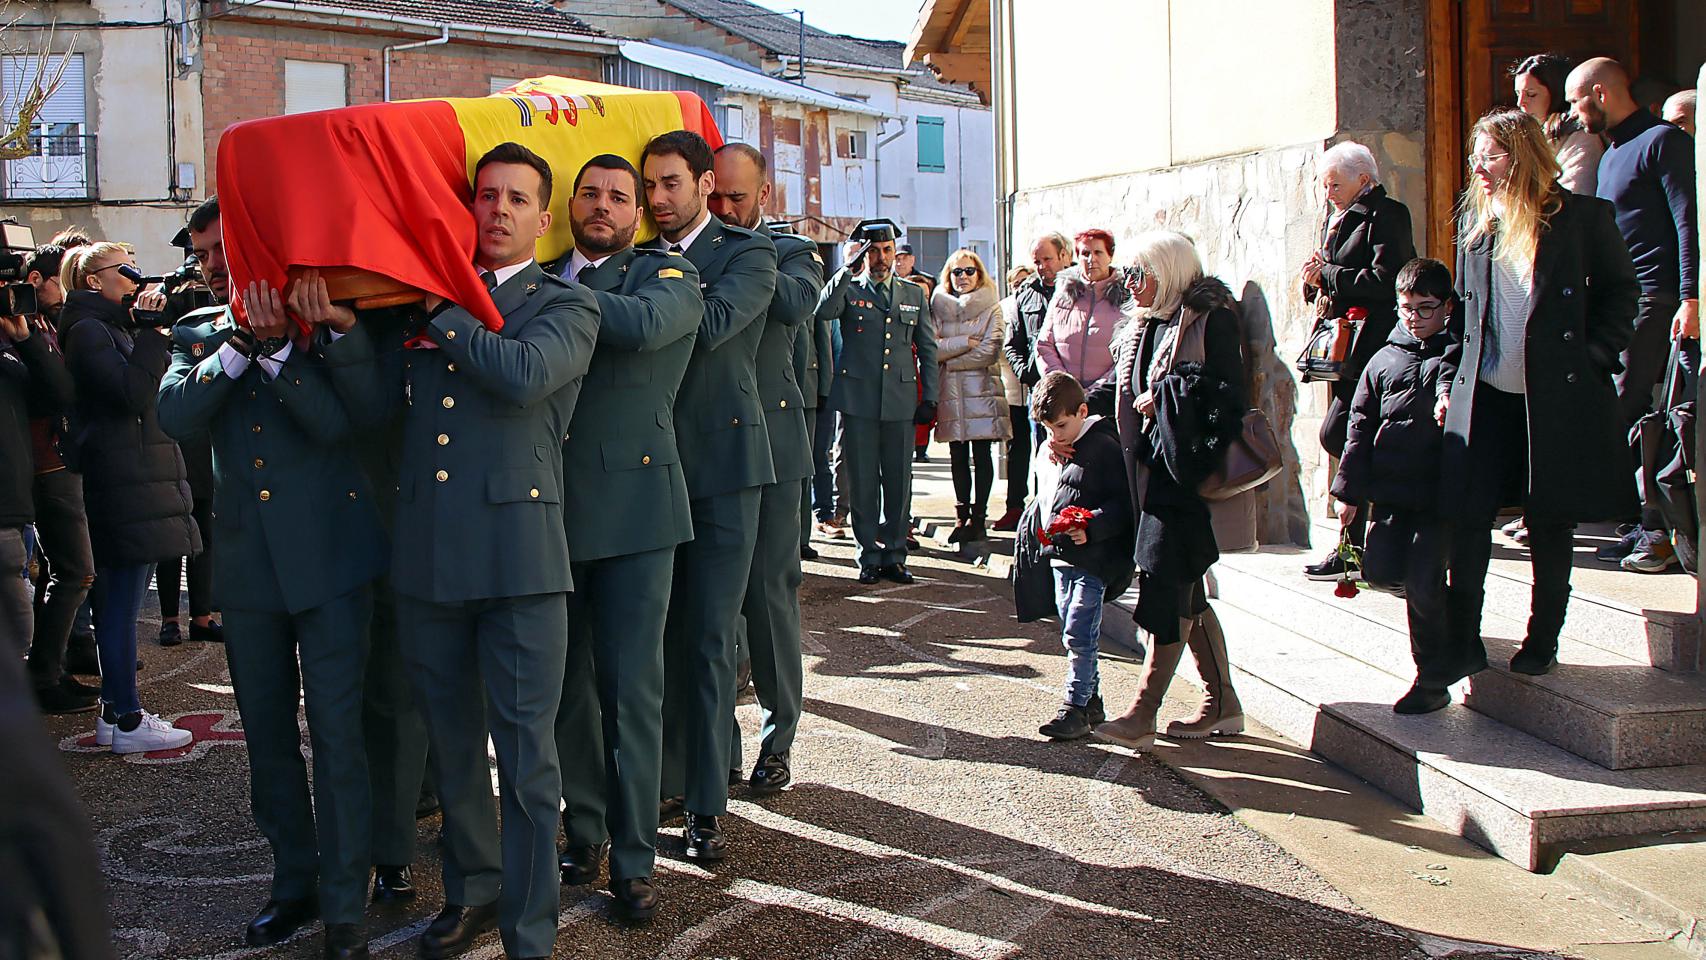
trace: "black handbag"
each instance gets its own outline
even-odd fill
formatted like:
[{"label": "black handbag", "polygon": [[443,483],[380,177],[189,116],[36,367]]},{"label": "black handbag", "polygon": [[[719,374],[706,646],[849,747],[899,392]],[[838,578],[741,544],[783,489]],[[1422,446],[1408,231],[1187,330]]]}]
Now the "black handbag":
[{"label": "black handbag", "polygon": [[1695,497],[1695,458],[1694,403],[1688,385],[1698,377],[1686,370],[1680,341],[1673,341],[1659,409],[1643,416],[1631,430],[1630,440],[1638,456],[1638,482],[1644,502],[1656,505],[1672,535],[1672,542],[1678,559],[1685,571],[1697,575],[1699,523]]}]

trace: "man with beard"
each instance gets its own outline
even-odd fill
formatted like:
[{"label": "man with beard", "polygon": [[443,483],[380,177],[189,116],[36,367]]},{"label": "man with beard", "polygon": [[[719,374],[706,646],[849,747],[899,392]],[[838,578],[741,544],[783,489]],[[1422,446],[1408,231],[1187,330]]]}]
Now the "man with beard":
[{"label": "man with beard", "polygon": [[690,860],[717,861],[727,853],[718,818],[726,813],[731,730],[734,715],[735,633],[753,559],[762,487],[775,478],[757,383],[756,358],[776,280],[776,251],[770,239],[712,216],[705,204],[714,187],[713,157],[709,145],[696,133],[676,131],[654,137],[643,150],[641,168],[647,205],[661,233],[654,246],[684,254],[699,270],[704,309],[695,346],[676,403],[679,450],[689,492],[694,539],[678,547],[665,640],[665,716],[662,797],[682,796],[686,815],[685,851]]},{"label": "man with beard", "polygon": [[[220,305],[190,314],[173,331],[173,360],[161,383],[158,404],[161,427],[176,439],[207,435],[216,456],[213,514],[219,518],[222,561],[212,573],[228,628],[225,649],[249,753],[252,807],[257,825],[271,846],[275,864],[270,899],[244,931],[247,943],[259,947],[280,943],[316,916],[323,920],[326,958],[366,957],[365,915],[372,807],[361,711],[374,580],[385,570],[384,537],[370,490],[348,444],[354,424],[333,386],[324,362],[298,337],[278,291],[251,283],[244,302],[248,328],[236,326],[231,312],[217,197],[197,208],[190,221],[190,242]],[[312,802],[297,717],[299,698],[306,701],[313,752]]]},{"label": "man with beard", "polygon": [[[542,157],[510,141],[490,149],[476,164],[472,214],[477,233],[474,261],[504,322],[501,331],[489,330],[464,307],[429,296],[425,321],[407,341],[379,344],[372,329],[320,297],[302,306],[303,319],[342,335],[325,350],[351,406],[402,419],[403,436],[391,574],[413,687],[427,726],[444,819],[444,908],[421,935],[426,960],[458,955],[495,924],[511,958],[551,956],[557,932],[559,881],[556,841],[561,785],[554,733],[565,665],[570,559],[564,528],[562,444],[598,334],[598,306],[591,292],[545,273],[534,260],[535,241],[550,227],[551,169]],[[501,842],[491,800],[487,729],[497,754],[503,821]]]},{"label": "man with beard", "polygon": [[[811,348],[811,337],[801,333],[812,316],[822,285],[821,261],[814,244],[804,238],[772,231],[761,219],[771,188],[764,156],[749,144],[729,143],[718,150],[715,160],[715,190],[711,197],[711,210],[727,224],[751,230],[772,240],[778,261],[775,289],[766,314],[758,354],[758,388],[768,434],[775,481],[761,488],[756,545],[742,611],[753,684],[763,712],[760,753],[748,781],[754,792],[782,790],[791,780],[790,753],[801,711],[803,690],[799,590],[802,580],[800,555],[801,489],[814,468],[804,400],[796,375],[795,350]],[[742,766],[738,723],[732,723],[730,768],[738,776]]]},{"label": "man with beard", "polygon": [[591,289],[601,311],[598,342],[562,451],[565,474],[565,520],[576,590],[569,595],[568,655],[555,733],[563,780],[565,848],[559,862],[563,884],[578,885],[595,881],[604,852],[610,853],[610,885],[618,918],[631,922],[648,920],[656,908],[653,874],[662,742],[663,634],[670,599],[676,546],[694,537],[687,488],[677,448],[673,415],[677,392],[691,356],[703,310],[696,267],[682,255],[632,245],[641,216],[639,173],[627,159],[608,154],[595,157],[579,170],[569,208],[575,249],[547,270]]},{"label": "man with beard", "polygon": [[[1072,264],[1072,246],[1064,235],[1054,231],[1037,239],[1030,253],[1036,272],[1013,291],[1015,310],[1008,320],[1003,346],[1006,359],[1027,390],[1039,381],[1040,375],[1034,361],[1034,344],[1053,297],[1057,274]],[[1028,420],[1028,405],[1017,409],[1026,411],[1024,423],[1015,416],[1007,466],[1010,503],[1021,500],[1030,475],[1030,459],[1033,446],[1041,440],[1042,426]],[[1016,530],[1022,510],[1010,507],[993,525],[993,530],[1006,532]]]}]

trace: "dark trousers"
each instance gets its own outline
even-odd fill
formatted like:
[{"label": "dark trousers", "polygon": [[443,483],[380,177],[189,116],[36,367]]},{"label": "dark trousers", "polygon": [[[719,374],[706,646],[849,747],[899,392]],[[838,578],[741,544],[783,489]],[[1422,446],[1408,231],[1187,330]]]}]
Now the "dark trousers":
[{"label": "dark trousers", "polygon": [[1431,689],[1443,689],[1486,666],[1484,652],[1478,640],[1470,645],[1451,631],[1446,579],[1449,556],[1450,526],[1433,512],[1386,508],[1377,504],[1372,507],[1368,527],[1364,572],[1372,581],[1376,578],[1401,585],[1405,596],[1411,646],[1419,685]]},{"label": "dark trousers", "polygon": [[32,637],[34,614],[31,588],[27,575],[30,549],[26,544],[27,527],[23,526],[0,527],[0,630],[14,648],[0,651],[0,656],[16,659],[24,654],[27,646],[26,638]]},{"label": "dark trousers", "polygon": [[[562,790],[553,730],[561,697],[567,633],[565,593],[442,603],[397,594],[397,612],[413,689],[426,722],[443,815],[443,884],[447,903],[473,907],[499,901],[499,927],[505,949],[511,956],[549,956],[556,938],[560,884],[556,843]],[[503,825],[501,840],[493,807],[487,749],[488,732],[497,754]]]},{"label": "dark trousers", "polygon": [[[371,859],[371,796],[361,718],[372,596],[369,587],[363,587],[300,614],[235,610],[225,611],[227,657],[249,756],[252,810],[257,826],[269,842],[275,862],[271,896],[276,899],[318,898],[325,923],[360,923],[365,915],[366,885]],[[313,760],[312,801],[297,718],[299,695],[305,706]]]},{"label": "dark trousers", "polygon": [[1030,469],[1031,447],[1031,434],[1027,407],[1010,405],[1009,410],[1013,436],[1007,441],[1007,478],[1006,510],[1013,512],[1023,511],[1025,503]]},{"label": "dark trousers", "polygon": [[[762,487],[756,547],[742,611],[754,689],[762,711],[760,757],[785,754],[791,750],[802,711],[803,683],[799,589],[803,579],[798,551],[790,551],[796,520],[788,506],[802,482],[794,479]],[[743,770],[738,725],[731,719],[732,740],[730,770]]]},{"label": "dark trousers", "polygon": [[911,420],[886,421],[843,414],[843,447],[849,473],[849,489],[853,532],[860,549],[859,564],[863,567],[905,563],[911,492],[911,460],[913,433]]},{"label": "dark trousers", "polygon": [[[1486,577],[1492,551],[1491,527],[1501,507],[1526,500],[1528,438],[1525,397],[1497,390],[1483,383],[1477,386],[1470,428],[1468,487],[1463,493],[1451,537],[1448,607],[1452,630],[1464,654],[1485,656],[1480,630]],[[1569,599],[1574,522],[1540,515],[1525,509],[1534,584],[1525,646],[1538,650],[1556,649]],[[1568,478],[1554,478],[1553,482],[1568,482]]]},{"label": "dark trousers", "polygon": [[661,796],[683,795],[688,812],[718,817],[726,813],[731,729],[733,719],[737,619],[745,596],[754,553],[761,497],[759,486],[701,498],[691,501],[694,539],[676,548],[672,590],[664,641],[665,673],[664,736]]},{"label": "dark trousers", "polygon": [[214,545],[210,535],[213,528],[211,500],[198,499],[193,501],[192,514],[198,526],[203,532],[203,552],[196,556],[163,562],[157,565],[155,575],[162,620],[176,618],[179,613],[180,589],[184,581],[183,572],[186,565],[190,613],[192,618],[206,617],[215,611],[212,602],[212,577],[214,566]]},{"label": "dark trousers", "polygon": [[34,498],[40,551],[48,560],[48,577],[38,596],[33,636],[29,656],[29,676],[37,690],[56,686],[64,673],[67,644],[79,609],[91,590],[95,571],[83,498],[82,477],[77,473],[63,469],[34,477]]},{"label": "dark trousers", "polygon": [[988,440],[956,441],[949,443],[951,474],[957,504],[970,507],[973,516],[981,517],[985,515],[994,477],[992,450],[994,441]]},{"label": "dark trousers", "polygon": [[568,650],[561,703],[555,729],[562,775],[564,832],[570,846],[593,846],[610,839],[610,872],[614,880],[651,877],[654,867],[660,789],[664,687],[663,636],[671,598],[675,548],[662,549],[572,564],[575,591],[569,595]]},{"label": "dark trousers", "polygon": [[825,404],[816,410],[812,447],[814,474],[810,482],[810,499],[817,521],[827,521],[834,517],[836,510],[836,473],[831,460],[831,450],[836,439],[836,412]]},{"label": "dark trousers", "polygon": [[810,542],[814,517],[812,507],[813,486],[815,482],[817,465],[818,410],[809,408],[805,414],[808,437],[808,447],[812,452],[814,474],[799,483],[800,493],[799,544],[802,549]]},{"label": "dark trousers", "polygon": [[415,813],[427,767],[427,737],[425,721],[417,709],[408,679],[398,632],[395,600],[388,579],[383,578],[374,585],[369,651],[362,704],[362,726],[367,756],[372,806],[371,846],[374,865],[406,866],[415,860],[417,830]]},{"label": "dark trousers", "polygon": [[153,565],[145,563],[98,567],[92,590],[92,599],[96,621],[96,640],[101,672],[101,700],[119,716],[141,710],[136,683],[137,621]]}]

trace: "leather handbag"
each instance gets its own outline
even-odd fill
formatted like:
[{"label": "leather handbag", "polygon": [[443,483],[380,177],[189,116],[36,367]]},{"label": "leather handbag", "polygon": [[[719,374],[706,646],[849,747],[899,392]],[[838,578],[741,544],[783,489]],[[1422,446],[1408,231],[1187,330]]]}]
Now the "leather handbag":
[{"label": "leather handbag", "polygon": [[1347,309],[1344,316],[1319,318],[1295,364],[1303,382],[1337,382],[1347,375],[1346,364],[1354,349],[1356,340],[1366,318],[1366,311],[1358,306]]},{"label": "leather handbag", "polygon": [[1654,504],[1672,531],[1672,545],[1685,572],[1697,573],[1699,521],[1695,507],[1695,428],[1692,377],[1680,348],[1681,341],[1673,341],[1661,398],[1662,407],[1641,417],[1630,431],[1630,440],[1639,466],[1637,481],[1644,502]]},{"label": "leather handbag", "polygon": [[1210,502],[1226,500],[1263,484],[1278,474],[1284,465],[1279,439],[1263,410],[1252,408],[1245,413],[1239,434],[1228,447],[1222,465],[1199,485],[1197,494]]}]

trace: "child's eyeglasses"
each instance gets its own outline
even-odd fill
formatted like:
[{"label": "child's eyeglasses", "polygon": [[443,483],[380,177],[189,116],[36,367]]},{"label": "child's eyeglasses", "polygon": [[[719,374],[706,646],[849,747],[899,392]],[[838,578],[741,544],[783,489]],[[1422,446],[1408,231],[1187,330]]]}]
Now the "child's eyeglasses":
[{"label": "child's eyeglasses", "polygon": [[1417,305],[1413,306],[1402,304],[1397,305],[1397,312],[1401,315],[1414,317],[1425,320],[1432,320],[1445,308],[1446,304],[1439,302],[1428,305]]}]

